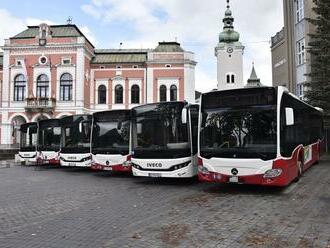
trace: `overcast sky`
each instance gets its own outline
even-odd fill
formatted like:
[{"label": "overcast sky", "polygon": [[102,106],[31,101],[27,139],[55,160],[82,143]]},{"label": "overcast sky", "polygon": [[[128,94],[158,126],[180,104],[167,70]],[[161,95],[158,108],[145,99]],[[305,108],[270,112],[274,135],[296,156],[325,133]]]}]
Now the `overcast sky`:
[{"label": "overcast sky", "polygon": [[[198,63],[196,67],[196,90],[206,91],[216,88],[216,59],[214,55],[214,49],[218,41],[218,34],[222,31],[223,25],[222,20],[226,6],[226,0],[208,0],[204,1],[198,0],[76,0],[72,1],[62,0],[51,1],[37,0],[24,1],[18,0],[0,0],[0,44],[2,45],[4,39],[12,36],[24,30],[27,25],[37,25],[41,22],[46,22],[50,24],[65,24],[68,16],[73,16],[73,23],[77,25],[93,43],[98,48],[118,48],[121,41],[124,48],[155,48],[158,41],[172,41],[176,40],[182,44],[183,48],[194,52]],[[264,84],[271,85],[271,65],[270,38],[283,27],[283,21],[282,0],[230,0],[231,8],[235,19],[234,26],[241,36],[241,42],[245,45],[244,64],[244,77],[246,81],[250,74],[253,61],[258,75]]]}]

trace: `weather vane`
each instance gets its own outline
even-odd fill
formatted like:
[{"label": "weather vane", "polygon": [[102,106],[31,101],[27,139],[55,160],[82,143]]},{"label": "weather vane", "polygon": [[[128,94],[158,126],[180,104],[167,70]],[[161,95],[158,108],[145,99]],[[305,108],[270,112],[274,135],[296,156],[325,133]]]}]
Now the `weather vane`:
[{"label": "weather vane", "polygon": [[70,15],[67,20],[67,24],[70,25],[72,24],[72,17]]}]

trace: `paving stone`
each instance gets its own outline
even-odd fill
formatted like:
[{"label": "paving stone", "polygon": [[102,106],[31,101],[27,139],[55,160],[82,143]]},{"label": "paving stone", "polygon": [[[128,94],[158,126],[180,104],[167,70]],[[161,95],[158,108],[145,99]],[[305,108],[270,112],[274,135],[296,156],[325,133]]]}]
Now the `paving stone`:
[{"label": "paving stone", "polygon": [[4,165],[11,165],[6,169],[0,170],[0,247],[146,247],[325,247],[330,248],[330,161],[324,161],[308,170],[300,181],[284,189],[280,189],[243,185],[224,185],[199,183],[194,180],[180,180],[136,178],[123,174],[112,174],[108,172],[96,172],[80,169],[47,167],[36,171],[34,167],[17,166],[11,161],[5,161]]}]

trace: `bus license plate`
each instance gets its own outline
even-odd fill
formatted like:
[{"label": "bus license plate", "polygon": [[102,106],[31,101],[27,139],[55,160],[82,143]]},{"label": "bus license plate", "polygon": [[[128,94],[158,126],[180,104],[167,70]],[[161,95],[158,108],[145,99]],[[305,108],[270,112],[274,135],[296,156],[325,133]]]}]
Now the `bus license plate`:
[{"label": "bus license plate", "polygon": [[234,183],[238,183],[239,181],[238,182],[238,177],[237,176],[233,176],[229,178],[229,182]]},{"label": "bus license plate", "polygon": [[161,174],[162,173],[149,173],[149,177],[156,177],[157,178],[162,177]]},{"label": "bus license plate", "polygon": [[103,167],[103,170],[107,171],[111,171],[112,169],[112,167]]}]

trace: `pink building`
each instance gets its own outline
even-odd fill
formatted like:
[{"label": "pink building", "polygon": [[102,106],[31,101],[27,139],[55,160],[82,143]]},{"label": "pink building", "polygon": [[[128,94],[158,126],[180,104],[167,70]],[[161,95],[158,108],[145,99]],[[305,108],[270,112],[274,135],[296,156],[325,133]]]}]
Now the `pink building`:
[{"label": "pink building", "polygon": [[195,68],[194,53],[183,50],[178,42],[162,42],[154,49],[95,49],[93,45],[75,25],[52,25],[42,24],[38,26],[30,26],[24,31],[5,41],[0,59],[0,107],[1,129],[0,136],[1,144],[14,144],[19,142],[18,128],[20,124],[46,118],[57,118],[73,114],[91,113],[97,111],[112,109],[126,109],[141,104],[163,101],[184,100],[195,102]]}]

